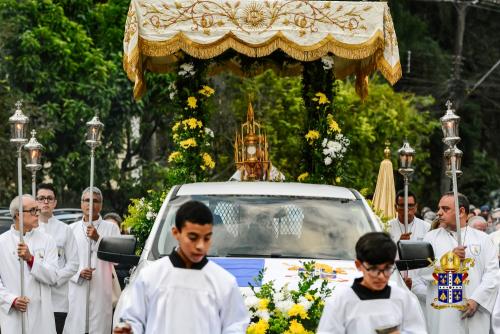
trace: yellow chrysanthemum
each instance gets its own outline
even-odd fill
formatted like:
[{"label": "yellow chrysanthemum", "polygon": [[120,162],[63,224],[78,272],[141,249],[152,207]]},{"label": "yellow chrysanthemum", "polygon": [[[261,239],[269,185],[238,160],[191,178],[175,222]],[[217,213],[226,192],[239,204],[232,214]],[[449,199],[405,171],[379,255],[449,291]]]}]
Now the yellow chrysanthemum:
[{"label": "yellow chrysanthemum", "polygon": [[199,90],[199,93],[207,97],[209,97],[214,94],[215,90],[212,88],[206,85],[205,84],[201,90]]},{"label": "yellow chrysanthemum", "polygon": [[261,310],[266,310],[268,307],[270,301],[268,300],[270,299],[261,299],[259,300],[258,309]]},{"label": "yellow chrysanthemum", "polygon": [[168,158],[168,162],[176,161],[177,160],[182,157],[182,154],[180,153],[181,152],[175,151],[171,153]]},{"label": "yellow chrysanthemum", "polygon": [[298,304],[294,304],[290,309],[288,312],[289,317],[298,316],[303,319],[307,319],[308,317],[307,311],[305,309],[302,305]]},{"label": "yellow chrysanthemum", "polygon": [[308,179],[309,173],[307,172],[300,174],[297,179],[299,182],[303,182],[307,177]]},{"label": "yellow chrysanthemum", "polygon": [[196,140],[194,138],[191,138],[184,140],[179,143],[182,148],[186,149],[190,147],[196,147],[197,145]]},{"label": "yellow chrysanthemum", "polygon": [[188,107],[192,109],[195,109],[197,106],[197,101],[196,97],[193,96],[189,96],[187,100]]},{"label": "yellow chrysanthemum", "polygon": [[331,114],[328,114],[327,117],[327,123],[329,128],[328,131],[331,132],[336,132],[340,133],[341,131],[341,130],[337,122],[336,122]]},{"label": "yellow chrysanthemum", "polygon": [[181,124],[180,122],[176,122],[172,128],[172,131],[175,132],[176,132]]},{"label": "yellow chrysanthemum", "polygon": [[326,104],[331,102],[329,100],[324,93],[318,92],[315,94],[316,98],[313,98],[313,100],[318,102],[319,106],[320,105]]},{"label": "yellow chrysanthemum", "polygon": [[174,141],[177,141],[179,139],[179,135],[177,134],[173,134],[173,136],[172,136]]},{"label": "yellow chrysanthemum", "polygon": [[269,326],[268,322],[263,319],[258,319],[260,320],[256,323],[253,323],[248,326],[246,334],[265,334]]},{"label": "yellow chrysanthemum", "polygon": [[304,297],[309,301],[314,301],[314,296],[310,295],[312,294],[306,293]]},{"label": "yellow chrysanthemum", "polygon": [[290,323],[289,329],[283,333],[286,334],[308,334],[312,332],[306,330],[301,323],[297,322],[297,320],[292,320]]},{"label": "yellow chrysanthemum", "polygon": [[335,181],[337,185],[338,184],[341,182],[341,177],[336,177]]},{"label": "yellow chrysanthemum", "polygon": [[309,130],[309,131],[305,136],[306,139],[311,143],[315,140],[319,138],[320,136],[319,132],[315,130]]},{"label": "yellow chrysanthemum", "polygon": [[186,130],[188,126],[191,129],[195,129],[198,127],[202,128],[202,122],[194,118],[190,118],[185,120],[184,121],[183,119],[182,124],[186,126],[184,127]]},{"label": "yellow chrysanthemum", "polygon": [[212,158],[208,153],[203,153],[202,158],[204,163],[204,167],[209,167],[207,168],[213,169],[215,167],[215,163]]}]

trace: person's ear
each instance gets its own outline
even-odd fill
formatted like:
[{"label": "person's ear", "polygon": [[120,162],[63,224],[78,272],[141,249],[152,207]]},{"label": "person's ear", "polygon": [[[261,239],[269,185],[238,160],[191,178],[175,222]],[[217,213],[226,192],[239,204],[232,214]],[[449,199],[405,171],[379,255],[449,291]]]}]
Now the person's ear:
[{"label": "person's ear", "polygon": [[361,270],[362,266],[361,261],[360,261],[357,259],[355,259],[355,265],[358,271],[363,271]]},{"label": "person's ear", "polygon": [[176,240],[179,240],[180,235],[180,231],[178,230],[176,226],[173,226],[171,230],[171,232],[173,236]]}]

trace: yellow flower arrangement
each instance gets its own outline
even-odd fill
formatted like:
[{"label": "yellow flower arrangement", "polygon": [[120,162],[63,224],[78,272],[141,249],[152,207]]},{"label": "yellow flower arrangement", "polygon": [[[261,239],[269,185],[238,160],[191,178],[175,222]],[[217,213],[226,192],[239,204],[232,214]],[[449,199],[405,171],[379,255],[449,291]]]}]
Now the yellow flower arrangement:
[{"label": "yellow flower arrangement", "polygon": [[207,97],[209,97],[215,93],[215,90],[212,88],[206,85],[205,84],[201,90],[199,90],[199,93]]},{"label": "yellow flower arrangement", "polygon": [[186,149],[190,147],[196,147],[197,145],[197,143],[195,139],[194,138],[190,138],[185,140],[184,140],[179,143],[182,148]]},{"label": "yellow flower arrangement", "polygon": [[329,114],[327,115],[328,131],[329,133],[333,132],[337,132],[340,133],[341,131],[341,130],[337,122],[336,122],[331,114]]},{"label": "yellow flower arrangement", "polygon": [[318,131],[314,130],[309,130],[309,131],[305,136],[306,140],[311,143],[320,138],[320,133]]},{"label": "yellow flower arrangement", "polygon": [[189,129],[196,129],[197,127],[201,128],[203,125],[204,124],[200,121],[194,118],[188,118],[190,119],[183,120],[182,123],[184,125],[184,129],[187,129],[189,126]]},{"label": "yellow flower arrangement", "polygon": [[268,322],[263,319],[260,319],[258,322],[250,324],[250,325],[247,329],[247,334],[265,334],[269,326]]},{"label": "yellow flower arrangement", "polygon": [[314,95],[316,96],[313,100],[318,102],[319,106],[320,105],[326,104],[331,102],[330,101],[324,93],[318,92]]},{"label": "yellow flower arrangement", "polygon": [[194,109],[197,107],[197,101],[196,97],[192,96],[189,96],[187,100],[187,104],[189,108]]},{"label": "yellow flower arrangement", "polygon": [[270,301],[271,300],[263,298],[265,299],[261,299],[259,300],[258,309],[261,310],[266,310],[268,307]]},{"label": "yellow flower arrangement", "polygon": [[[201,167],[207,167],[211,169],[213,169],[215,167],[215,163],[212,158],[208,153],[203,153],[202,157],[204,165]],[[202,168],[203,170],[205,169],[203,168]]]},{"label": "yellow flower arrangement", "polygon": [[300,174],[297,179],[300,182],[306,181],[304,180],[307,179],[309,175],[309,173],[307,172]]},{"label": "yellow flower arrangement", "polygon": [[283,333],[286,334],[312,334],[312,332],[305,329],[302,324],[297,322],[297,320],[292,320],[290,323],[290,325],[288,330]]},{"label": "yellow flower arrangement", "polygon": [[176,122],[172,128],[172,131],[175,132],[180,128],[178,127],[182,124],[180,122]]},{"label": "yellow flower arrangement", "polygon": [[178,159],[182,158],[182,154],[180,152],[176,151],[175,151],[171,153],[168,158],[168,162],[176,161]]},{"label": "yellow flower arrangement", "polygon": [[288,312],[288,316],[291,317],[298,316],[303,319],[307,319],[308,317],[307,311],[305,310],[303,305],[298,304],[294,304],[290,309]]}]

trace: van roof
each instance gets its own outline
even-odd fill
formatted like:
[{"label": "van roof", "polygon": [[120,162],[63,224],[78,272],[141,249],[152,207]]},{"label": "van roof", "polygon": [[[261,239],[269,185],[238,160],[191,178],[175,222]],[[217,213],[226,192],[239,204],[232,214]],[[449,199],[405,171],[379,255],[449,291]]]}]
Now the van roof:
[{"label": "van roof", "polygon": [[263,182],[238,182],[232,181],[230,182],[204,182],[187,184],[181,185],[176,194],[178,196],[203,195],[256,195],[305,197],[322,198],[335,198],[353,200],[357,199],[350,189],[342,187],[326,185],[299,183]]}]

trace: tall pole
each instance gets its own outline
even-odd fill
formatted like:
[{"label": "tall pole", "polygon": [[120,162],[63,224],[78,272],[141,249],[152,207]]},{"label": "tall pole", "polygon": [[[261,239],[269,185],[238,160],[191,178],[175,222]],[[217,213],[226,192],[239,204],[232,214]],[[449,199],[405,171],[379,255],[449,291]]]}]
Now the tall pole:
[{"label": "tall pole", "polygon": [[[22,145],[18,145],[18,157],[17,161],[18,177],[18,189],[19,205],[18,209],[19,213],[19,227],[20,243],[24,245],[24,222],[22,188]],[[20,264],[20,279],[21,287],[20,285],[21,296],[25,297],[24,280],[24,260],[21,258],[19,258]],[[26,334],[25,321],[25,312],[21,312],[21,330],[22,334]]]},{"label": "tall pole", "polygon": [[408,233],[408,182],[408,175],[404,175],[404,218],[405,234]]},{"label": "tall pole", "polygon": [[455,218],[457,237],[458,246],[462,246],[461,231],[461,226],[460,222],[459,213],[460,207],[459,209],[457,182],[456,156],[454,152],[453,153],[451,157],[452,178],[453,192],[454,196],[455,212]]},{"label": "tall pole", "polygon": [[[91,146],[91,158],[90,179],[90,183],[89,204],[89,208],[88,227],[93,226],[93,200],[94,194],[93,190],[94,182],[94,168],[95,148]],[[86,316],[86,333],[90,333],[90,302],[91,284],[91,280],[88,280],[87,291]],[[91,268],[92,250],[92,239],[87,236],[88,240],[88,268]]]}]

